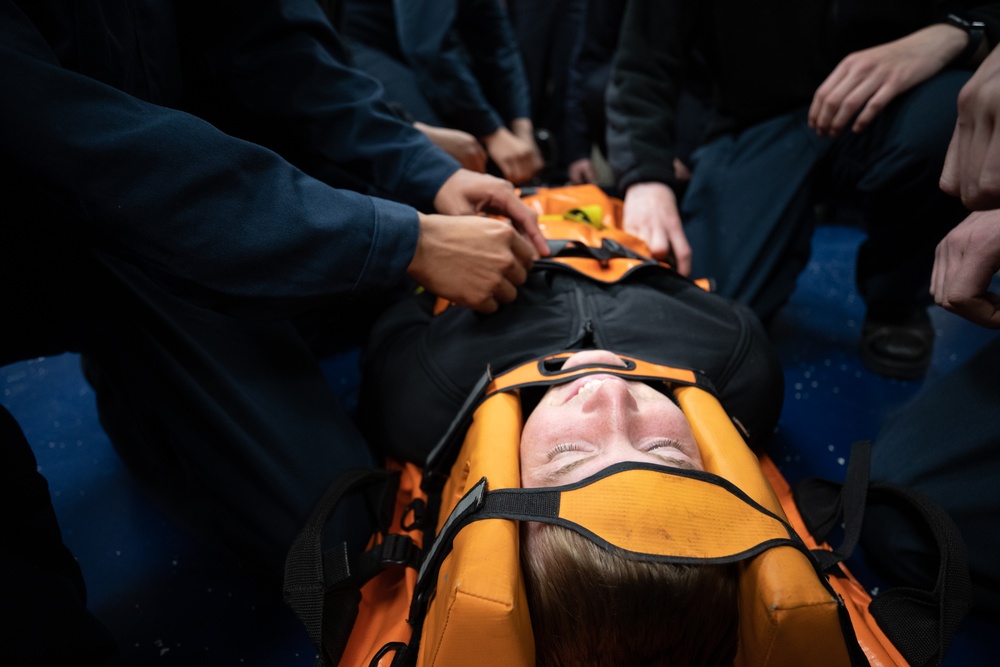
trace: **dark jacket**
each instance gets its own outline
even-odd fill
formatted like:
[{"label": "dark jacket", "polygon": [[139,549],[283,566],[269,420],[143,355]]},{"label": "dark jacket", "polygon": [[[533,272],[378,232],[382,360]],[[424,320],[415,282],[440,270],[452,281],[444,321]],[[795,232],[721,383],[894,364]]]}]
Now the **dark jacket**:
[{"label": "dark jacket", "polygon": [[95,247],[213,295],[215,307],[252,307],[266,303],[277,312],[299,308],[303,301],[396,284],[412,257],[418,234],[417,212],[408,206],[329,187],[349,188],[429,208],[438,188],[459,166],[381,104],[379,83],[342,65],[343,48],[314,0],[122,1],[0,0],[0,141],[0,160],[7,175],[1,187],[4,222],[0,235],[9,249],[20,233],[42,235]]},{"label": "dark jacket", "polygon": [[672,163],[676,155],[675,121],[677,97],[691,53],[703,54],[715,92],[715,118],[708,136],[747,126],[809,104],[817,88],[846,54],[894,40],[939,21],[950,12],[985,22],[990,45],[1000,44],[1000,4],[926,0],[826,0],[811,2],[772,0],[749,2],[734,0],[628,0],[609,98],[609,152],[621,189],[639,181],[655,181],[675,185]]},{"label": "dark jacket", "polygon": [[490,316],[455,307],[434,318],[427,298],[403,302],[386,312],[374,329],[364,361],[366,379],[362,394],[362,413],[372,444],[386,454],[420,463],[443,434],[476,383],[490,366],[495,374],[548,353],[589,348],[606,349],[661,364],[700,371],[711,381],[725,409],[747,427],[752,442],[759,443],[774,430],[783,400],[783,380],[780,365],[758,320],[748,308],[707,292],[669,270],[647,268],[618,283],[608,286],[564,271],[535,268],[515,301]]},{"label": "dark jacket", "polygon": [[414,72],[422,91],[440,116],[455,127],[479,137],[488,135],[516,118],[531,118],[531,107],[526,75],[507,15],[499,0],[434,0],[430,2],[415,2],[411,0],[343,0],[343,33],[347,38],[383,52]]},{"label": "dark jacket", "polygon": [[596,142],[604,152],[605,117],[604,110],[604,95],[610,73],[611,63],[618,44],[618,38],[626,3],[618,0],[588,0],[585,4],[583,28],[579,47],[570,64],[569,80],[566,104],[566,126],[564,133],[566,140],[559,157],[563,164],[568,165],[577,160],[591,157],[592,145]]}]

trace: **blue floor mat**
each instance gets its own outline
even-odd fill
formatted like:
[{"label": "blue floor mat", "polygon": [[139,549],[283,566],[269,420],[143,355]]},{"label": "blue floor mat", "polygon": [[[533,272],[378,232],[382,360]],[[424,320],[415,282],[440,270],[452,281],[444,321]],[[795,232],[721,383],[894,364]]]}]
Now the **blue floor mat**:
[{"label": "blue floor mat", "polygon": [[[37,457],[40,470],[48,480],[66,542],[80,562],[88,584],[90,608],[116,635],[126,664],[174,666],[239,665],[295,667],[313,665],[315,655],[302,627],[280,601],[280,592],[259,590],[250,578],[196,542],[154,506],[126,472],[96,419],[93,393],[81,376],[78,356],[69,354],[0,367],[0,400],[18,419]],[[785,409],[770,453],[791,481],[808,474],[841,479],[851,442],[874,438],[884,418],[914,397],[929,382],[951,370],[996,335],[938,309],[931,314],[939,337],[930,371],[925,381],[903,382],[876,377],[862,367],[855,351],[864,311],[854,287],[854,256],[862,234],[852,227],[821,226],[814,237],[813,256],[791,300],[772,325],[772,335],[786,371]],[[966,623],[945,663],[949,667],[997,664],[992,655],[997,627],[971,619]],[[325,372],[349,396],[356,380],[356,358],[350,355],[327,362]],[[879,582],[862,580],[874,588]]]}]

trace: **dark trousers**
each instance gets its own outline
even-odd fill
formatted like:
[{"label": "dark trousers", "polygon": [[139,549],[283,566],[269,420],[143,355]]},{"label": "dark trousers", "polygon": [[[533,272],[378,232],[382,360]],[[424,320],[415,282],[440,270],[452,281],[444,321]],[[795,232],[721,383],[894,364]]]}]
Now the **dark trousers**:
[{"label": "dark trousers", "polygon": [[[1000,513],[1000,390],[1000,339],[996,339],[950,374],[931,384],[913,401],[887,421],[872,445],[872,479],[906,486],[936,501],[955,521],[966,543],[973,585],[973,610],[1000,621],[1000,567],[997,562],[1000,546],[997,518]],[[891,583],[931,586],[937,573],[936,552],[928,546],[928,538],[919,525],[893,509],[870,505],[866,511],[862,540],[866,558]]]},{"label": "dark trousers", "polygon": [[350,46],[354,63],[358,68],[380,81],[385,91],[385,98],[389,101],[401,106],[412,119],[436,127],[451,127],[449,123],[439,115],[421,89],[416,74],[410,66],[378,49],[353,41]]},{"label": "dark trousers", "polygon": [[[120,455],[148,489],[204,538],[234,554],[274,583],[281,578],[286,551],[328,483],[342,470],[374,463],[368,447],[328,383],[300,329],[289,319],[254,319],[223,314],[180,294],[184,287],[168,291],[161,282],[115,256],[93,252],[71,242],[60,244],[54,237],[34,245],[21,237],[0,268],[0,310],[4,315],[5,329],[0,364],[65,351],[82,352],[85,373],[96,389],[100,419]],[[365,516],[344,517],[339,532],[363,541]],[[345,329],[355,325],[347,308],[333,311],[333,322]],[[0,468],[8,468],[6,449]]]},{"label": "dark trousers", "polygon": [[[535,127],[548,129],[555,138],[556,150],[567,142],[562,132],[565,125],[566,105],[571,64],[582,35],[585,3],[579,0],[507,1],[507,11],[518,42],[528,81],[532,107],[532,119]],[[603,100],[602,87],[597,100]]]},{"label": "dark trousers", "polygon": [[120,658],[111,635],[87,609],[84,582],[79,566],[63,543],[45,479],[38,473],[36,460],[22,432],[8,411],[0,405],[0,528],[4,532],[0,544],[0,642],[0,654],[5,664],[23,666],[79,665],[83,667],[107,667],[120,664]]},{"label": "dark trousers", "polygon": [[869,309],[892,315],[929,304],[928,290],[934,247],[966,214],[959,201],[940,192],[938,180],[955,121],[957,93],[970,74],[949,70],[925,82],[884,109],[869,128],[857,135],[846,128],[837,139],[821,138],[806,126],[805,108],[715,140],[694,152],[692,178],[682,202],[682,214],[693,251],[693,273],[714,278],[719,292],[750,305],[765,322],[787,301],[809,257],[813,207],[821,199],[832,194],[861,206],[868,238],[858,253],[857,286]]}]

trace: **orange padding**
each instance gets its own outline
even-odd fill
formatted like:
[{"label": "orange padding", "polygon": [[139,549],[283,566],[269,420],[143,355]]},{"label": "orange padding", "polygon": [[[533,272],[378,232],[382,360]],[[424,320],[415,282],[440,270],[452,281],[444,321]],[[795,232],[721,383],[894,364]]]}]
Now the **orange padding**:
[{"label": "orange padding", "polygon": [[[695,373],[690,370],[662,366],[634,358],[628,358],[635,366],[631,369],[599,365],[587,365],[551,373],[559,376],[559,383],[567,382],[580,376],[595,372],[610,373],[629,379],[661,378],[686,384],[695,384],[697,380]],[[539,368],[543,361],[537,361],[524,364],[497,377],[489,384],[486,390],[487,395],[521,385],[527,384],[544,379]],[[545,360],[565,359],[571,356],[571,352],[548,355]]]},{"label": "orange padding", "polygon": [[[428,608],[417,662],[418,666],[449,667],[488,664],[509,667],[534,665],[534,644],[519,564],[519,534],[517,521],[475,521],[457,534],[451,554],[442,563],[435,597]],[[521,424],[521,409],[518,395],[503,393],[492,396],[478,410],[444,489],[440,525],[467,490],[485,475],[491,488],[519,488],[520,482],[518,455]]]},{"label": "orange padding", "polygon": [[[614,474],[582,487],[563,491],[560,495],[559,518],[583,527],[599,538],[624,550],[651,555],[702,559],[731,557],[751,551],[762,543],[789,539],[789,533],[783,522],[763,513],[726,489],[706,480],[648,470],[629,470]],[[657,499],[667,499],[669,510],[661,511],[666,506]]]},{"label": "orange padding", "polygon": [[[358,616],[341,660],[340,667],[351,667],[368,666],[383,645],[390,642],[410,642],[411,628],[407,621],[410,602],[418,573],[412,568],[397,567],[382,573],[363,586]],[[403,533],[414,539],[418,546],[422,546],[421,535],[413,532],[404,533],[400,527],[406,507],[411,500],[418,498],[426,501],[426,497],[420,488],[422,473],[420,468],[410,463],[401,465],[389,460],[385,466],[402,471],[391,532]],[[391,663],[394,654],[391,653],[378,664],[385,667]]]},{"label": "orange padding", "polygon": [[[534,664],[534,645],[519,564],[518,528],[515,521],[487,520],[470,524],[455,538],[454,549],[442,565],[435,599],[430,603],[418,660],[420,667],[483,664],[528,667]],[[802,666],[841,667],[850,663],[839,621],[837,601],[824,587],[806,556],[792,547],[776,547],[742,564],[740,595],[741,617],[740,646],[736,664],[741,667],[798,667]],[[443,522],[458,500],[484,475],[491,489],[519,487],[518,452],[522,410],[516,393],[497,393],[485,401],[478,410],[446,485],[439,522]],[[678,387],[677,397],[694,430],[707,470],[730,480],[757,502],[783,518],[784,513],[757,460],[715,398],[697,387]]]},{"label": "orange padding", "polygon": [[[538,214],[539,228],[546,239],[554,241],[575,241],[596,248],[601,247],[603,239],[611,239],[649,260],[619,257],[603,262],[583,257],[560,257],[553,260],[593,279],[608,283],[618,282],[631,271],[641,266],[657,263],[668,266],[651,258],[651,253],[646,242],[622,229],[622,217],[623,203],[621,199],[611,197],[594,184],[551,188],[539,188],[533,194],[523,197],[522,201]],[[601,210],[601,229],[563,216],[573,209]],[[434,314],[440,314],[454,304],[439,297],[434,305]],[[698,286],[711,292],[711,282],[704,277],[694,281]]]},{"label": "orange padding", "polygon": [[533,194],[523,197],[522,201],[540,216],[562,215],[573,209],[580,208],[584,206],[598,206],[602,208],[603,216],[601,222],[605,227],[621,229],[623,202],[617,198],[610,197],[595,184],[582,185],[553,188],[540,188]]},{"label": "orange padding", "polygon": [[[871,597],[866,588],[841,564],[840,569],[843,576],[830,578],[833,588],[846,602],[857,637],[858,643],[862,648],[872,667],[907,667],[908,663],[878,626],[877,622],[869,611]],[[819,544],[811,537],[795,504],[791,488],[780,472],[771,460],[765,457],[761,462],[761,466],[786,511],[789,522],[803,538],[807,546],[812,549],[821,548],[830,549],[826,543]]]},{"label": "orange padding", "polygon": [[[747,561],[741,578],[740,595],[741,620],[739,649],[736,663],[738,667],[776,666],[787,667],[806,665],[822,667],[847,666],[850,662],[839,620],[836,601],[821,584],[815,571],[805,555],[790,547],[778,547]],[[746,445],[715,397],[695,388],[679,387],[675,392],[699,444],[706,469],[728,479],[763,506],[784,517],[783,508],[763,472],[758,459]]]}]

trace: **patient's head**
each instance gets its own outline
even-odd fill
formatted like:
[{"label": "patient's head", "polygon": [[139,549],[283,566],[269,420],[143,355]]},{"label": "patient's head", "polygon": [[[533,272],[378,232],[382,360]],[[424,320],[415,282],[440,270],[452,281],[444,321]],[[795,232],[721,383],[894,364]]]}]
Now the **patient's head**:
[{"label": "patient's head", "polygon": [[680,565],[640,562],[613,554],[568,529],[548,524],[526,523],[522,525],[522,549],[521,554],[538,667],[618,667],[622,665],[640,665],[652,667],[732,666],[738,641],[738,571],[736,565]]},{"label": "patient's head", "polygon": [[[539,666],[698,665],[732,665],[737,647],[738,605],[738,571],[736,565],[681,565],[641,562],[607,551],[565,527],[527,522],[522,525],[522,561]],[[553,486],[578,481],[620,461],[636,461],[702,470],[700,452],[683,411],[667,396],[641,382],[627,381],[612,375],[593,374],[549,389],[528,419],[522,433],[520,456],[522,487]],[[594,363],[625,366],[621,359],[608,351],[594,350],[571,355],[563,369]]]},{"label": "patient's head", "polygon": [[[641,382],[627,381],[613,375],[595,374],[551,387],[529,417],[522,432],[520,454],[522,487],[554,486],[580,480],[618,462],[633,461],[702,469],[701,456],[689,425],[682,411],[669,397]],[[595,363],[624,366],[621,358],[604,350],[590,350],[572,355],[564,364],[564,369]]]}]

